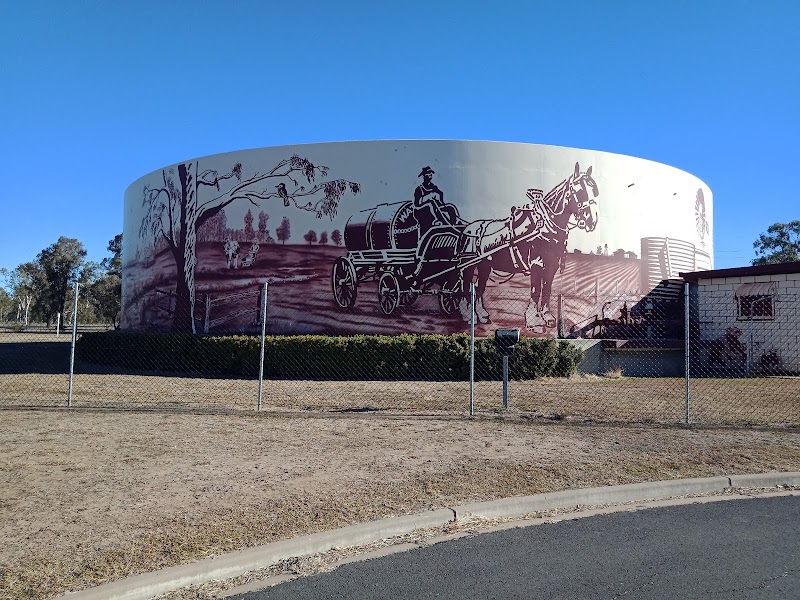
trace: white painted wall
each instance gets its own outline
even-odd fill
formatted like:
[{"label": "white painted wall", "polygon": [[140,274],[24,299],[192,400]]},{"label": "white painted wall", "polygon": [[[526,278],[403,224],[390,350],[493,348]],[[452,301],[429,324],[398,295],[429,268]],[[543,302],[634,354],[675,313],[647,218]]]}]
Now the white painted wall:
[{"label": "white painted wall", "polygon": [[[457,205],[463,218],[470,220],[507,217],[511,206],[525,203],[527,188],[540,188],[546,192],[572,173],[577,161],[585,171],[590,165],[600,190],[598,227],[593,233],[576,230],[570,233],[569,246],[587,253],[598,246],[607,244],[610,251],[620,248],[640,253],[642,237],[668,237],[689,242],[713,256],[713,199],[710,189],[695,176],[669,166],[646,160],[612,153],[552,146],[501,142],[435,140],[390,141],[340,142],[274,147],[225,153],[197,159],[199,172],[209,169],[227,173],[236,162],[241,162],[243,178],[268,170],[280,161],[296,154],[330,168],[329,179],[342,178],[362,184],[362,194],[344,199],[335,218],[318,220],[312,214],[284,208],[281,203],[273,199],[257,209],[247,202],[236,202],[226,209],[227,221],[240,223],[248,208],[266,211],[270,216],[269,226],[273,231],[286,211],[292,222],[293,237],[289,243],[302,243],[301,232],[310,229],[342,230],[351,213],[381,204],[410,199],[421,179],[417,176],[423,166],[430,166],[436,171],[434,181],[444,193],[446,201]],[[141,177],[128,187],[124,199],[124,262],[132,260],[138,249],[140,224],[143,217],[142,192],[146,185],[152,188],[163,185],[162,169]],[[702,237],[698,232],[695,216],[697,189],[703,189],[709,232]]]},{"label": "white painted wall", "polygon": [[[717,340],[723,337],[727,328],[736,327],[743,332],[739,339],[749,348],[752,361],[757,361],[765,351],[777,350],[783,362],[783,369],[800,372],[800,273],[733,277],[705,279],[698,280],[698,312],[701,340]],[[738,320],[735,293],[741,284],[758,282],[774,282],[776,287],[774,307],[774,320]]]}]

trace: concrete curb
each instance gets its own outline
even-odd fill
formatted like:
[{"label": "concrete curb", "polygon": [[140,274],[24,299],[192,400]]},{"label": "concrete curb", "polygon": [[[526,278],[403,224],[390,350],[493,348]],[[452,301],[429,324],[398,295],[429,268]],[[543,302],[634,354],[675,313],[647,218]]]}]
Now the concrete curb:
[{"label": "concrete curb", "polygon": [[520,497],[515,497],[492,501],[462,505],[454,508],[457,520],[472,517],[519,517],[529,513],[583,505],[597,505],[662,499],[663,498],[723,491],[731,485],[728,477],[712,477],[714,478],[689,479],[570,490]]},{"label": "concrete curb", "polygon": [[232,578],[259,569],[268,567],[288,558],[324,552],[337,547],[356,546],[407,534],[419,529],[440,527],[452,522],[473,517],[519,517],[535,512],[586,505],[616,504],[630,502],[660,500],[682,496],[721,492],[731,488],[764,488],[785,485],[800,485],[800,472],[791,472],[675,480],[571,490],[469,504],[412,515],[385,519],[273,543],[131,577],[82,591],[69,593],[60,597],[72,600],[145,600],[183,587]]},{"label": "concrete curb", "polygon": [[71,600],[143,600],[187,586],[232,578],[251,571],[268,567],[284,559],[327,551],[335,547],[366,544],[381,539],[403,535],[418,529],[439,527],[454,521],[454,512],[448,508],[415,515],[383,519],[375,522],[359,524],[332,531],[302,536],[292,539],[247,549],[217,557],[208,558],[189,564],[166,568],[155,572],[142,574],[89,589],[64,595]]},{"label": "concrete curb", "polygon": [[771,473],[744,475],[734,475],[729,477],[732,488],[761,488],[788,485],[800,485],[800,472],[788,472],[784,473]]}]

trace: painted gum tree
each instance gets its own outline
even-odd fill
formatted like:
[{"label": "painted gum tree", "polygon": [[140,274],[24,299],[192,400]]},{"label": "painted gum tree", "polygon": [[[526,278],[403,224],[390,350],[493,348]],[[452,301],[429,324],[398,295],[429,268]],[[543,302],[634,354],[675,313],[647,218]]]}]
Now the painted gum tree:
[{"label": "painted gum tree", "polygon": [[178,332],[195,332],[195,281],[197,229],[233,202],[246,200],[260,209],[261,203],[273,199],[281,200],[284,206],[314,213],[317,218],[335,217],[339,202],[346,193],[358,194],[361,188],[358,183],[340,179],[316,182],[328,176],[329,168],[315,164],[305,158],[296,155],[281,161],[269,171],[243,179],[241,163],[236,163],[229,172],[220,174],[217,170],[201,170],[198,161],[190,161],[162,171],[162,183],[157,187],[144,186],[142,199],[145,215],[141,222],[139,234],[142,241],[155,248],[160,239],[165,242],[174,258],[177,274],[175,310],[171,330]]}]

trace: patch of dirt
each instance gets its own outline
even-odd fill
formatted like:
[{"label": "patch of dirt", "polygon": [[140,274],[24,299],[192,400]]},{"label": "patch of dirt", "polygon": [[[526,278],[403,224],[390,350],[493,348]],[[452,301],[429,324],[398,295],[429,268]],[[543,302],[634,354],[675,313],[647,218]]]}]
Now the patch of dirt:
[{"label": "patch of dirt", "polygon": [[513,418],[407,417],[380,412],[315,415],[213,414],[0,409],[0,536],[0,596],[4,598],[46,598],[135,574],[260,544],[376,519],[475,501],[565,489],[698,476],[800,470],[800,432],[793,430],[713,429],[561,425],[544,425]]}]

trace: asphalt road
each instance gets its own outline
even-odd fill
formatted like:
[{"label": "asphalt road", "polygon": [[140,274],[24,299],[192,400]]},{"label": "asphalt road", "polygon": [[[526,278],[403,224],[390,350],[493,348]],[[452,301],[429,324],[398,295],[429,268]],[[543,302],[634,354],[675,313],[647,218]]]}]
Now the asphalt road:
[{"label": "asphalt road", "polygon": [[265,590],[235,597],[244,600],[359,598],[414,599],[429,598],[488,599],[494,598],[577,599],[761,599],[800,599],[800,497],[775,497],[670,507],[618,513],[473,536],[368,561],[343,565],[333,572],[298,579]]}]

